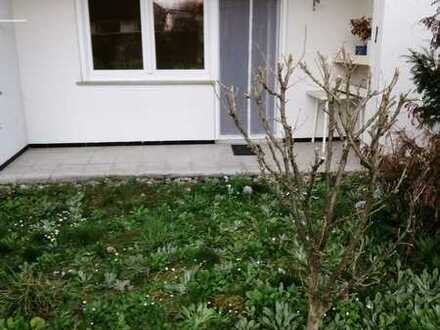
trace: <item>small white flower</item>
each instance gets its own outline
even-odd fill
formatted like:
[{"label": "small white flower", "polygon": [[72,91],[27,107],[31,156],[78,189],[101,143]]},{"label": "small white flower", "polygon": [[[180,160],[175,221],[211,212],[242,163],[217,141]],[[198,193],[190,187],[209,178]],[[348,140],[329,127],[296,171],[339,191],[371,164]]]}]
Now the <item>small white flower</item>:
[{"label": "small white flower", "polygon": [[245,186],[243,189],[243,194],[248,195],[249,195],[253,194],[253,188],[249,186]]},{"label": "small white flower", "polygon": [[365,202],[367,201],[360,201],[355,204],[356,209],[363,209],[365,208],[367,203]]},{"label": "small white flower", "polygon": [[380,199],[382,196],[383,195],[381,190],[378,188],[374,191],[374,198],[376,199]]},{"label": "small white flower", "polygon": [[285,274],[287,272],[282,268],[278,268],[278,272],[282,274]]}]

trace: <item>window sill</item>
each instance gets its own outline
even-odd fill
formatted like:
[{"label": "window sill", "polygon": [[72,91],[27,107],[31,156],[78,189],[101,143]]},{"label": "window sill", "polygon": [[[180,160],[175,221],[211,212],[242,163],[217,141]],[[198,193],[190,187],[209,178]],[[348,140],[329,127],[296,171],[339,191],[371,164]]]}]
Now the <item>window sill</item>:
[{"label": "window sill", "polygon": [[164,79],[162,80],[87,80],[75,82],[77,86],[161,86],[196,85],[215,85],[215,80],[199,80],[195,79],[169,80]]}]

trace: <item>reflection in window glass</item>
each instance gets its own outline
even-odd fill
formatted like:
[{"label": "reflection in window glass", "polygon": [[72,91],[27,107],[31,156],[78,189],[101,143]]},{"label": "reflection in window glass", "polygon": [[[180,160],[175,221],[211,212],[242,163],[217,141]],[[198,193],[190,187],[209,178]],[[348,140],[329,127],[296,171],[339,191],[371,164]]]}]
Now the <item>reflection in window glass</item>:
[{"label": "reflection in window glass", "polygon": [[126,70],[143,69],[142,38],[141,33],[140,0],[89,0],[90,22],[92,38],[92,47],[94,67],[97,70]]},{"label": "reflection in window glass", "polygon": [[204,39],[203,0],[154,0],[154,11],[157,69],[204,69]]}]

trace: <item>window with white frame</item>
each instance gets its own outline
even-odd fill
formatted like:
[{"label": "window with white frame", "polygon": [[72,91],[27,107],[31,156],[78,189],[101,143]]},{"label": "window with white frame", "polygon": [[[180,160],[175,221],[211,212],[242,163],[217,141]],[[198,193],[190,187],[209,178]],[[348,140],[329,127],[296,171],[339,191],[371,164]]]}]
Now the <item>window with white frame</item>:
[{"label": "window with white frame", "polygon": [[166,77],[185,78],[191,77],[200,79],[208,77],[209,47],[213,43],[209,41],[208,8],[208,0],[79,0],[82,29],[83,68],[89,78],[128,79],[126,78],[142,79]]}]

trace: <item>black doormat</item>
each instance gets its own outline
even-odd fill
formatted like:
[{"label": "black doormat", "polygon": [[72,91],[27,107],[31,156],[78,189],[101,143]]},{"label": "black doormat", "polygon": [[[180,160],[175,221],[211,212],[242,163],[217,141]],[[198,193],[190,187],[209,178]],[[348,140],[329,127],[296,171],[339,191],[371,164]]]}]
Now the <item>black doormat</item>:
[{"label": "black doormat", "polygon": [[236,156],[255,156],[255,153],[246,145],[242,145],[235,144],[231,145],[233,153]]}]

